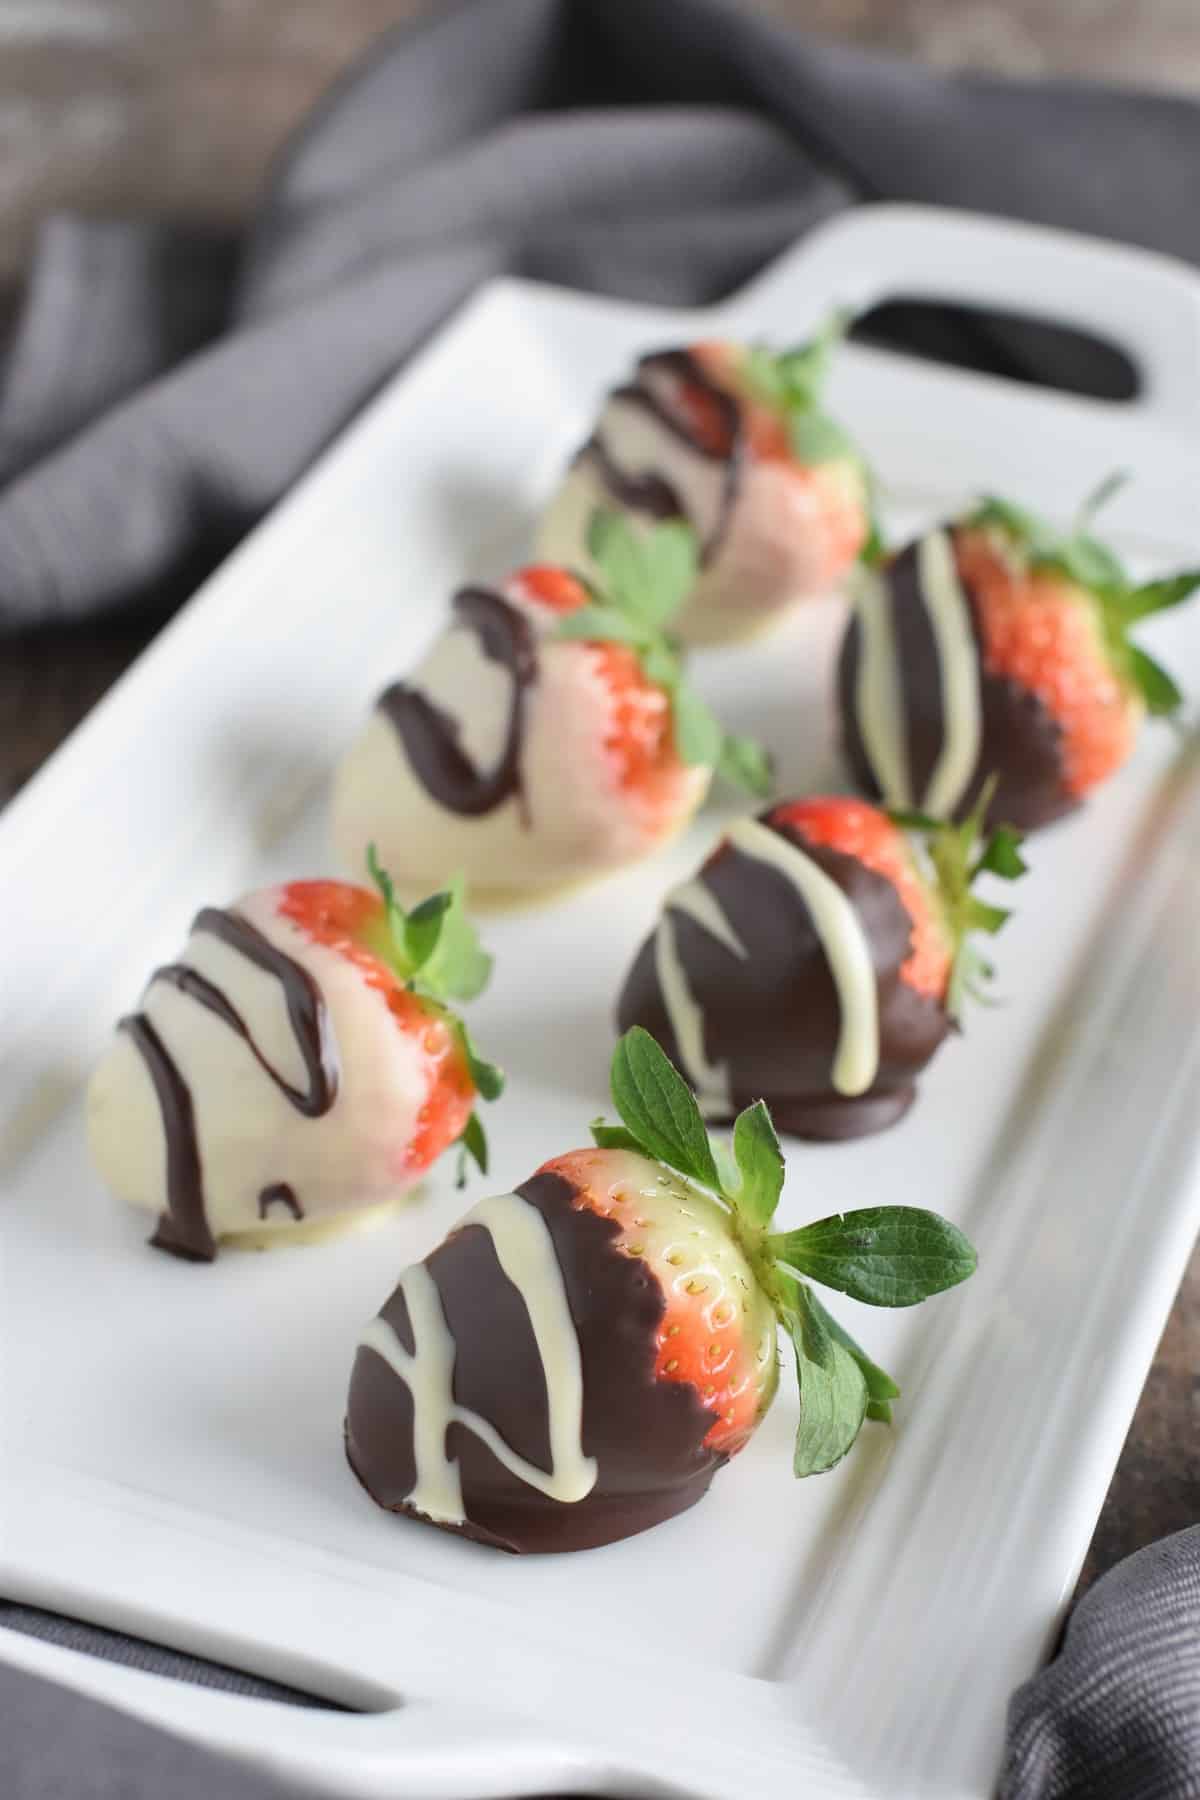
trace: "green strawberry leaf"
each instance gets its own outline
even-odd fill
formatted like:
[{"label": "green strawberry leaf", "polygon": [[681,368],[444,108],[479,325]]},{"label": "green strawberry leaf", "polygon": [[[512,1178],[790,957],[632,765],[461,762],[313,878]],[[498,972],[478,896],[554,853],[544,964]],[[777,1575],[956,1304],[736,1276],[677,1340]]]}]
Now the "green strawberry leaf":
[{"label": "green strawberry leaf", "polygon": [[486,1133],[476,1113],[472,1111],[458,1140],[459,1154],[455,1185],[460,1188],[465,1187],[468,1177],[468,1159],[473,1160],[481,1174],[486,1175],[488,1171],[489,1155]]},{"label": "green strawberry leaf", "polygon": [[557,637],[569,640],[590,640],[619,642],[638,647],[646,641],[647,631],[640,618],[622,611],[613,604],[598,602],[585,605],[564,616],[557,625]]},{"label": "green strawberry leaf", "polygon": [[781,359],[762,345],[751,345],[744,352],[743,370],[755,394],[769,405],[782,409],[786,405],[787,393],[786,381],[780,365]]},{"label": "green strawberry leaf", "polygon": [[1010,880],[1019,878],[1027,867],[1020,853],[1021,836],[1010,827],[1000,826],[982,841],[983,822],[997,789],[995,776],[986,781],[970,815],[960,824],[940,821],[918,811],[892,810],[887,814],[895,824],[922,837],[924,853],[930,863],[955,951],[946,1005],[951,1017],[957,1018],[963,997],[968,993],[975,997],[975,982],[987,967],[975,956],[968,941],[971,931],[996,932],[1010,915],[1008,910],[981,900],[972,892],[972,883],[984,872]]},{"label": "green strawberry leaf", "polygon": [[851,1351],[826,1327],[824,1314],[812,1306],[812,1297],[803,1282],[789,1283],[789,1326],[795,1353],[800,1395],[800,1420],[794,1449],[794,1474],[800,1478],[825,1472],[840,1462],[855,1442],[867,1412],[869,1396],[865,1375]]},{"label": "green strawberry leaf", "polygon": [[716,768],[721,758],[725,735],[718,720],[706,702],[686,681],[678,679],[672,696],[675,746],[681,760],[690,766]]},{"label": "green strawberry leaf", "polygon": [[733,1132],[733,1151],[739,1178],[735,1197],[738,1212],[754,1226],[765,1226],[775,1214],[784,1183],[785,1169],[783,1154],[768,1109],[760,1099],[737,1116]]},{"label": "green strawberry leaf", "polygon": [[611,1065],[611,1093],[617,1112],[643,1152],[717,1192],[720,1184],[705,1124],[692,1092],[655,1040],[642,1027],[634,1026],[617,1043]]},{"label": "green strawberry leaf", "polygon": [[928,835],[942,834],[946,827],[946,821],[935,816],[918,810],[899,808],[887,808],[887,817],[900,828]]},{"label": "green strawberry leaf", "polygon": [[1109,591],[1120,592],[1128,587],[1128,578],[1122,563],[1107,547],[1094,538],[1086,535],[1073,538],[1064,544],[1058,557],[1054,559],[1071,579],[1087,589],[1104,593]]},{"label": "green strawberry leaf", "polygon": [[1119,597],[1116,603],[1125,621],[1129,623],[1173,607],[1189,599],[1200,585],[1200,570],[1187,570],[1142,585]]},{"label": "green strawberry leaf", "polygon": [[681,760],[690,766],[713,768],[757,795],[770,793],[769,763],[765,752],[750,740],[726,736],[713,712],[684,678],[679,655],[665,628],[695,583],[700,564],[696,536],[691,526],[676,520],[655,524],[649,531],[637,532],[622,514],[600,508],[591,515],[587,544],[600,576],[592,601],[559,620],[556,635],[561,639],[624,643],[635,650],[644,678],[663,689],[671,701],[675,745]]},{"label": "green strawberry leaf", "polygon": [[1011,827],[1001,826],[992,832],[975,862],[971,874],[971,879],[984,872],[993,873],[1004,879],[1016,879],[1027,872],[1028,867],[1021,854],[1020,848],[1022,841],[1021,835]]},{"label": "green strawberry leaf", "polygon": [[407,914],[398,899],[390,876],[379,862],[374,842],[368,844],[366,860],[369,873],[383,900],[386,924],[390,941],[389,960],[400,979],[408,981],[412,973],[407,934]]},{"label": "green strawberry leaf", "polygon": [[647,568],[643,549],[637,533],[623,514],[617,511],[601,508],[592,512],[587,533],[588,551],[600,574],[604,600],[639,623],[646,623]]},{"label": "green strawberry leaf", "polygon": [[481,1057],[476,1050],[468,1029],[464,1022],[453,1015],[448,1015],[454,1026],[468,1069],[472,1082],[482,1099],[489,1102],[498,1099],[503,1092],[505,1084],[505,1073],[496,1065]]},{"label": "green strawberry leaf", "polygon": [[640,547],[646,575],[643,612],[649,624],[661,628],[671,619],[695,584],[699,571],[699,555],[696,535],[691,526],[681,521],[666,521],[655,525],[642,539]]},{"label": "green strawberry leaf", "polygon": [[798,460],[807,465],[817,465],[844,457],[857,455],[856,448],[848,433],[829,416],[815,410],[793,412],[790,416],[788,429],[791,448]]},{"label": "green strawberry leaf", "polygon": [[[478,935],[466,911],[464,879],[460,874],[453,879],[448,892],[424,903],[408,915],[407,933],[417,986],[439,1000],[471,1001],[486,988],[492,972],[494,958],[480,946]],[[420,957],[413,954],[414,924],[425,947]],[[426,908],[431,909],[427,918],[423,916]]]},{"label": "green strawberry leaf", "polygon": [[739,786],[760,799],[770,797],[774,784],[773,764],[770,754],[754,740],[728,733],[724,738],[717,763],[717,773],[732,785]]},{"label": "green strawberry leaf", "polygon": [[1127,649],[1131,675],[1142,695],[1150,714],[1154,716],[1169,716],[1176,712],[1183,703],[1184,695],[1168,672],[1144,651],[1130,644]]},{"label": "green strawberry leaf", "polygon": [[408,959],[414,973],[421,970],[437,947],[442,932],[444,919],[452,903],[451,893],[444,891],[428,897],[413,908],[404,921],[404,941]]},{"label": "green strawberry leaf", "polygon": [[731,1141],[723,1137],[709,1134],[709,1144],[719,1179],[718,1194],[732,1204],[736,1203],[742,1184],[742,1175]]},{"label": "green strawberry leaf", "polygon": [[776,1258],[790,1269],[866,1303],[889,1307],[909,1307],[966,1279],[976,1270],[976,1253],[962,1231],[935,1213],[911,1207],[876,1207],[835,1215],[769,1239]]},{"label": "green strawberry leaf", "polygon": [[968,525],[999,527],[1027,547],[1034,554],[1056,550],[1061,539],[1051,525],[1029,510],[995,495],[984,495],[967,520]]},{"label": "green strawberry leaf", "polygon": [[1011,916],[1011,910],[982,901],[977,896],[971,895],[966,902],[963,915],[963,926],[965,931],[981,930],[990,935],[997,933]]},{"label": "green strawberry leaf", "polygon": [[[474,999],[488,983],[494,959],[483,950],[465,908],[465,883],[461,874],[453,879],[449,888],[422,901],[407,914],[395,894],[394,886],[371,843],[367,853],[368,869],[384,901],[390,948],[387,959],[400,979],[413,991],[421,995],[454,1034],[477,1092],[486,1101],[496,1100],[504,1089],[504,1073],[477,1053],[467,1026],[444,1002]],[[487,1136],[474,1112],[459,1137],[457,1185],[465,1184],[468,1157],[473,1158],[483,1172],[487,1171]]]},{"label": "green strawberry leaf", "polygon": [[645,641],[639,652],[639,660],[644,676],[661,687],[673,698],[682,677],[680,659],[667,640],[661,636]]},{"label": "green strawberry leaf", "polygon": [[601,1117],[592,1121],[590,1128],[594,1142],[599,1148],[621,1149],[643,1153],[642,1146],[629,1130],[622,1126],[610,1125]]},{"label": "green strawberry leaf", "polygon": [[831,1336],[853,1357],[864,1377],[868,1393],[867,1418],[884,1423],[892,1423],[891,1401],[899,1397],[900,1389],[891,1377],[871,1359],[856,1341],[824,1307],[816,1294],[809,1290],[808,1295],[809,1306]]},{"label": "green strawberry leaf", "polygon": [[1107,474],[1083,500],[1077,512],[1070,536],[1075,539],[1086,538],[1090,532],[1092,523],[1096,516],[1131,479],[1131,472],[1126,469],[1116,469]]}]

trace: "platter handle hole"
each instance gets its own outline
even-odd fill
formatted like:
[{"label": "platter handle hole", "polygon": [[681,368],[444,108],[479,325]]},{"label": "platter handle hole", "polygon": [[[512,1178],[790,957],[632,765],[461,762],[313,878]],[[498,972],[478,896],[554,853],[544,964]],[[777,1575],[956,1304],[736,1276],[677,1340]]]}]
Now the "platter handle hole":
[{"label": "platter handle hole", "polygon": [[1072,394],[1116,402],[1136,401],[1143,389],[1138,364],[1115,343],[1083,330],[1032,315],[898,295],[870,308],[857,318],[849,334],[851,340],[936,362]]}]

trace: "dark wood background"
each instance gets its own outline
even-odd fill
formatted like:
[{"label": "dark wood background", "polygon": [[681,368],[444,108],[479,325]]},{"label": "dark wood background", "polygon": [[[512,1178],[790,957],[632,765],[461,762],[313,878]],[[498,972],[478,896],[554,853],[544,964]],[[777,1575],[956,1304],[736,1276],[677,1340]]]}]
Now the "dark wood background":
[{"label": "dark wood background", "polygon": [[[388,24],[438,10],[445,0],[0,0],[0,327],[15,303],[40,219],[53,208],[164,213],[225,222],[238,220],[250,209],[271,153],[330,80]],[[1189,0],[949,0],[743,0],[818,33],[891,48],[938,64],[1026,74],[1089,75],[1200,90],[1200,6]],[[1141,1544],[1195,1521],[1200,1511],[1200,1473],[1192,1449],[1200,1406],[1200,1259],[1193,1262],[1158,1353],[1092,1546],[1085,1580]],[[128,622],[0,646],[0,804],[22,784],[138,651],[151,633],[146,623]],[[655,0],[612,0],[612,4],[653,4]]]}]

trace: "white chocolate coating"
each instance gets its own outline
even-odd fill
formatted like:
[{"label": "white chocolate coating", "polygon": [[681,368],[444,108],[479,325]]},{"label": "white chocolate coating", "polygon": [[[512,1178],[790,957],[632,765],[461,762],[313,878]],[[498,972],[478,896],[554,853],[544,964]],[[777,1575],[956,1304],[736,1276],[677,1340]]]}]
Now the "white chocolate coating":
[{"label": "white chocolate coating", "polygon": [[[829,590],[856,553],[842,558],[831,541],[831,523],[863,519],[864,491],[860,474],[849,462],[833,462],[805,470],[790,461],[745,458],[732,511],[718,547],[671,628],[693,644],[726,641],[752,634],[796,603]],[[652,417],[613,398],[602,413],[598,426],[609,455],[622,471],[634,475],[652,470],[668,479],[703,543],[718,520],[724,464],[694,452]],[[535,540],[537,557],[594,576],[595,570],[587,550],[587,526],[596,507],[622,511],[636,529],[646,531],[654,522],[647,514],[622,508],[609,492],[594,461],[585,450],[569,468],[541,518]]]},{"label": "white chocolate coating", "polygon": [[[462,815],[442,806],[413,771],[395,726],[377,710],[338,768],[333,801],[333,825],[339,852],[351,869],[361,871],[367,844],[374,842],[381,861],[405,888],[430,890],[461,871],[474,891],[522,891],[569,883],[612,871],[651,852],[677,833],[703,801],[711,780],[711,769],[678,767],[667,803],[649,802],[638,790],[622,787],[617,766],[605,746],[614,722],[610,693],[590,645],[549,638],[557,616],[533,605],[521,605],[537,632],[537,676],[526,692],[520,768],[521,792],[481,815]],[[482,769],[495,768],[502,750],[510,706],[511,680],[499,666],[461,641],[473,635],[451,625],[407,681],[457,721],[463,746]],[[510,584],[505,597],[519,599]]]},{"label": "white chocolate coating", "polygon": [[[255,1244],[304,1234],[396,1199],[421,1177],[406,1162],[430,1081],[419,1039],[400,1030],[382,994],[366,985],[361,971],[333,949],[318,944],[277,911],[283,890],[267,889],[238,900],[235,910],[310,975],[323,997],[341,1068],[337,1092],[330,1110],[312,1118],[298,1111],[259,1064],[246,1041],[195,998],[162,981],[150,981],[140,1009],[156,1030],[191,1094],[208,1226],[216,1239],[247,1233]],[[127,1203],[158,1215],[167,1209],[167,1146],[162,1115],[148,1069],[130,1036],[119,1031],[93,1074],[87,1097],[87,1126],[92,1157],[108,1188]],[[241,1015],[264,1059],[293,1085],[304,1087],[304,1069],[279,982],[211,934],[194,931],[180,960],[216,984]],[[263,1190],[283,1182],[292,1188],[305,1216],[299,1229],[287,1209],[275,1204],[261,1218],[258,1204]]]}]

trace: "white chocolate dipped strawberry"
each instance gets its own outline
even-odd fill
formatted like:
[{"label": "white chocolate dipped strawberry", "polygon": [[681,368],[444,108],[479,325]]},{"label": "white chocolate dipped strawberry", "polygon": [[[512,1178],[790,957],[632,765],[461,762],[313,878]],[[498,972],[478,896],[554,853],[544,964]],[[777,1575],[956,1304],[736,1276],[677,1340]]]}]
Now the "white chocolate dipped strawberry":
[{"label": "white chocolate dipped strawberry", "polygon": [[704,799],[715,768],[760,792],[769,784],[765,759],[755,746],[727,736],[687,682],[667,630],[696,570],[694,536],[684,524],[667,524],[639,537],[618,516],[602,513],[593,518],[590,537],[596,578],[586,582],[558,565],[521,568],[496,590],[470,587],[455,595],[452,620],[412,675],[388,688],[339,769],[334,796],[334,830],[340,849],[352,864],[372,841],[399,882],[418,889],[443,880],[448,870],[462,870],[472,890],[529,891],[597,877],[645,856],[677,834]]},{"label": "white chocolate dipped strawberry", "polygon": [[221,1240],[270,1241],[320,1236],[405,1194],[453,1141],[486,1167],[486,1144],[474,1108],[477,1097],[494,1099],[503,1085],[500,1073],[477,1056],[465,1027],[446,1002],[473,998],[487,982],[491,966],[463,912],[461,885],[404,913],[385,874],[373,864],[380,893],[339,881],[298,881],[246,895],[227,910],[202,909],[180,959],[153,972],[138,1011],[122,1020],[88,1087],[89,1145],[99,1173],[118,1198],[160,1216],[152,1244],[190,1261],[213,1261]]},{"label": "white chocolate dipped strawberry", "polygon": [[698,643],[745,637],[799,601],[832,590],[844,579],[873,534],[870,482],[861,458],[844,432],[821,410],[820,394],[842,322],[839,318],[803,348],[775,356],[761,348],[720,341],[641,357],[631,380],[611,391],[596,425],[543,514],[536,541],[539,555],[585,570],[588,521],[596,506],[619,508],[638,529],[648,529],[654,520],[683,518],[694,526],[700,550],[700,568],[676,623],[680,637]]}]

